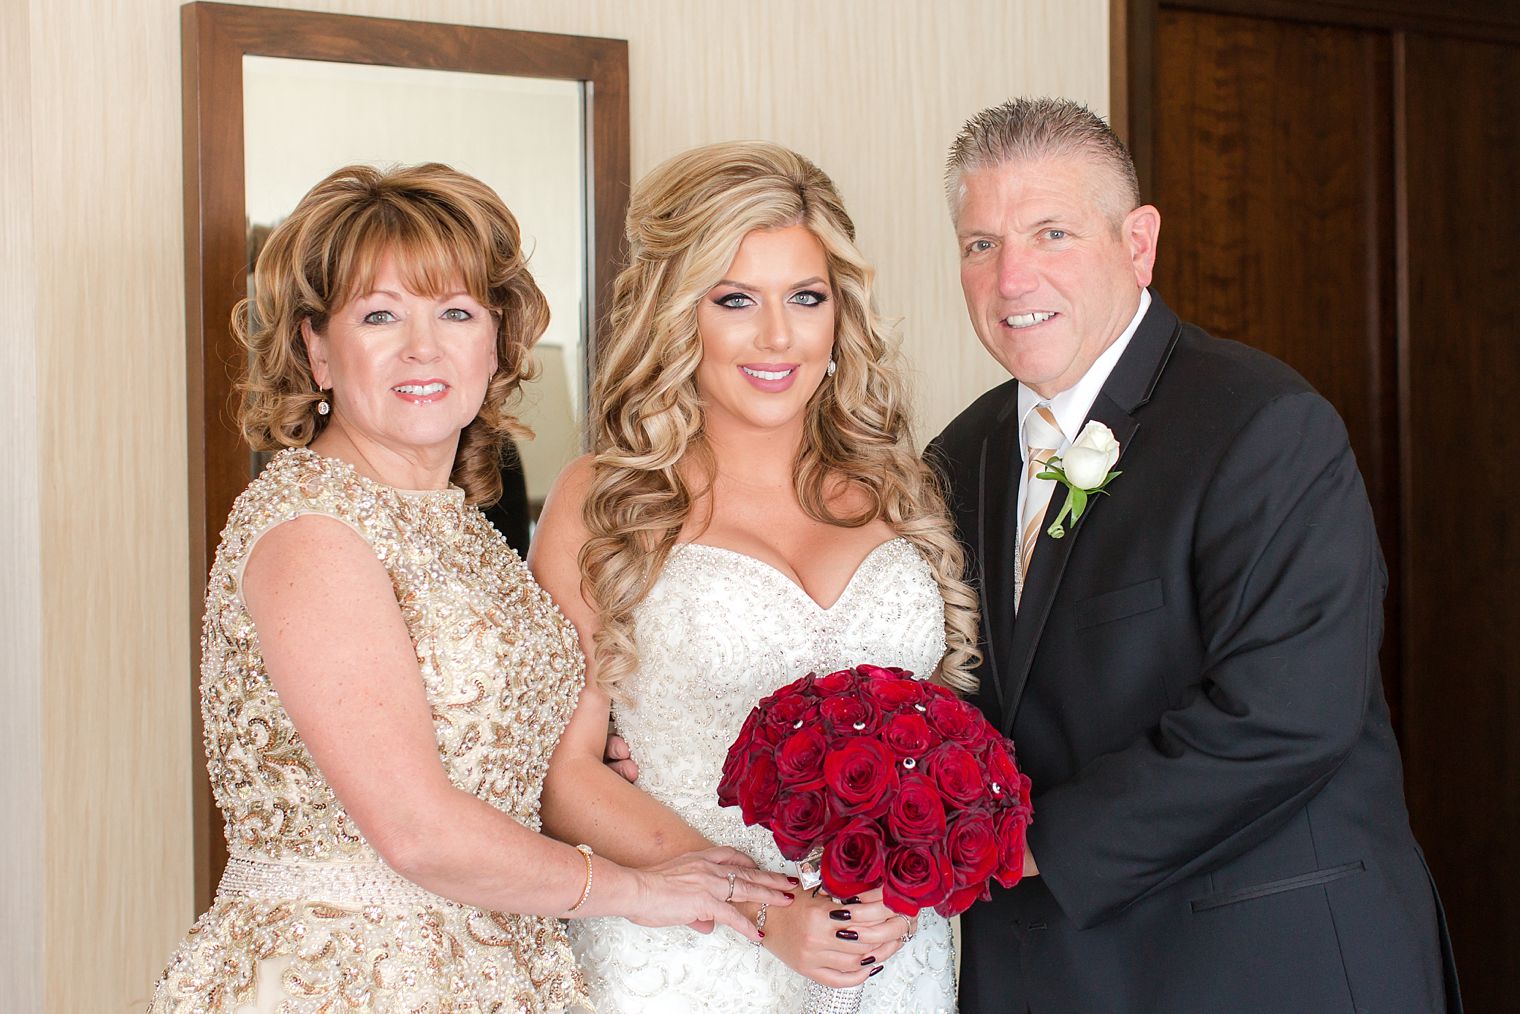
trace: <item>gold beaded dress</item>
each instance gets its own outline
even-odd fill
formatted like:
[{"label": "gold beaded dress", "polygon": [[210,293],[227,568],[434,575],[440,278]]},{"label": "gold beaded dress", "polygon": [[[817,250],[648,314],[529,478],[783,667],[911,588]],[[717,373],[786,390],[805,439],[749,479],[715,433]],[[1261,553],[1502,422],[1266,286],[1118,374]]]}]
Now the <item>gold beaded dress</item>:
[{"label": "gold beaded dress", "polygon": [[364,478],[346,464],[302,448],[280,452],[235,503],[210,573],[202,639],[201,702],[209,773],[232,857],[213,903],[175,952],[156,990],[150,1011],[306,1014],[358,1011],[542,1014],[578,1007],[586,992],[561,923],[552,918],[482,911],[434,895],[389,870],[348,817],[302,743],[265,671],[256,631],[240,596],[240,578],[250,550],[262,533],[306,513],[333,517],[351,526],[371,546],[392,579],[431,705],[440,757],[452,782],[538,832],[541,788],[547,765],[585,680],[575,631],[480,512],[465,504],[462,489],[407,493]]}]

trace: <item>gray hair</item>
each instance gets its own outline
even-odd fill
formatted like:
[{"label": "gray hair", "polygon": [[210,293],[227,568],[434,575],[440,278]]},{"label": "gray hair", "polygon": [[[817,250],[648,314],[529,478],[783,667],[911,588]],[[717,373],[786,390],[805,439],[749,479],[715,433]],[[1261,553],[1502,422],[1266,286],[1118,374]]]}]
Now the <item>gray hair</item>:
[{"label": "gray hair", "polygon": [[1139,184],[1131,155],[1107,123],[1082,104],[1068,99],[1042,97],[1013,99],[981,111],[966,122],[949,150],[945,178],[946,196],[954,218],[965,195],[965,177],[968,173],[1009,163],[1065,156],[1085,157],[1111,172],[1116,185],[1095,196],[1116,225],[1139,204]]}]

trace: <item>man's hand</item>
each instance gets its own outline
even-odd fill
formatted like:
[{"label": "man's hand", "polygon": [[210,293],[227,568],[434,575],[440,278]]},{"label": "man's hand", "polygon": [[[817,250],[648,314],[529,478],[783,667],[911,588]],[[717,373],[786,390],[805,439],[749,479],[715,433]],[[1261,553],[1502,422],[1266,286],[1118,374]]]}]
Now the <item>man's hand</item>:
[{"label": "man's hand", "polygon": [[624,739],[615,732],[608,735],[604,749],[604,763],[630,783],[636,783],[639,770],[637,763],[632,759],[630,749]]}]

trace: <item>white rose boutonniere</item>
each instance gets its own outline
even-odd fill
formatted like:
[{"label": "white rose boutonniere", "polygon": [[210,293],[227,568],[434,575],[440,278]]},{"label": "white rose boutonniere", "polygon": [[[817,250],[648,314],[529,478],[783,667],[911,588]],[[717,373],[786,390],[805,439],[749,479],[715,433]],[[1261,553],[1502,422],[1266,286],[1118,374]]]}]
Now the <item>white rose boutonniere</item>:
[{"label": "white rose boutonniere", "polygon": [[1057,481],[1068,489],[1068,495],[1062,510],[1048,530],[1048,534],[1056,540],[1065,536],[1064,522],[1068,516],[1074,526],[1085,511],[1091,496],[1106,493],[1108,484],[1122,473],[1110,470],[1119,457],[1120,447],[1111,430],[1101,422],[1089,421],[1065,455],[1050,458],[1044,471],[1037,474],[1037,478]]}]

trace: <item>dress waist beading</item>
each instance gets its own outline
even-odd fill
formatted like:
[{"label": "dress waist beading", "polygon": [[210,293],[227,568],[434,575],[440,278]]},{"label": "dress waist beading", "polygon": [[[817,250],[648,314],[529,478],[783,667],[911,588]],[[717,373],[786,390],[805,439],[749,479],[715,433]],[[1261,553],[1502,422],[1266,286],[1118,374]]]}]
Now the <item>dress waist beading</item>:
[{"label": "dress waist beading", "polygon": [[322,902],[345,907],[432,907],[457,904],[430,892],[398,874],[378,859],[342,862],[291,859],[275,860],[242,856],[231,856],[217,888],[217,898],[237,898],[264,901],[303,901]]}]

